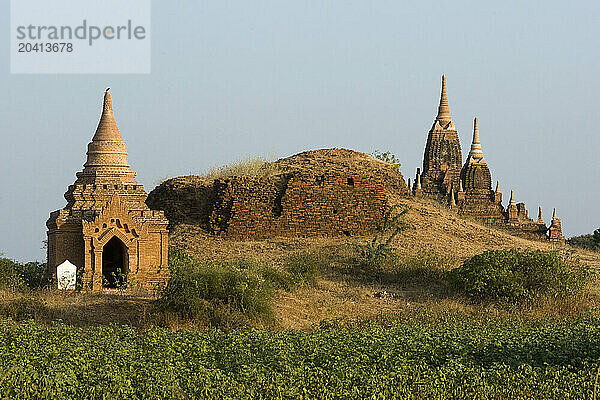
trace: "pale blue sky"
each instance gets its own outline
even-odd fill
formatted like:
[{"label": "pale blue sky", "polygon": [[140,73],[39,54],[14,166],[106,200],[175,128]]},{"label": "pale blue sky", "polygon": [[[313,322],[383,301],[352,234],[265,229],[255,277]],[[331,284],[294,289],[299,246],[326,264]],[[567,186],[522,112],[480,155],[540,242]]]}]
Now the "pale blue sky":
[{"label": "pale blue sky", "polygon": [[390,150],[402,161],[402,171],[407,178],[421,165],[426,137],[437,109],[441,73],[447,74],[451,114],[458,129],[465,158],[470,144],[473,117],[478,116],[482,146],[494,180],[498,179],[506,202],[512,188],[534,215],[541,204],[547,222],[556,206],[566,235],[586,233],[600,227],[599,189],[600,174],[598,121],[600,1],[419,2],[326,0],[318,1],[152,1],[152,73],[148,75],[10,75],[9,70],[9,0],[1,0],[0,23],[7,38],[0,42],[0,89],[0,127],[2,155],[0,181],[0,251],[19,260],[45,259],[41,246],[49,212],[65,206],[64,193],[84,164],[86,147],[98,121],[103,90],[110,85],[118,124],[129,149],[129,162],[148,192],[164,177],[201,172],[213,166],[255,154],[287,156],[304,150],[337,146],[366,152]]}]

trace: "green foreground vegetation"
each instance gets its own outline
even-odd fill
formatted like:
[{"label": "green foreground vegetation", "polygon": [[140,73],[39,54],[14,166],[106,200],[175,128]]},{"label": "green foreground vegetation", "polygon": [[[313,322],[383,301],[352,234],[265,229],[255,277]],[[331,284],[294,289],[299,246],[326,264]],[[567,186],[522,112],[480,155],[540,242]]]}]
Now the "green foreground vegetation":
[{"label": "green foreground vegetation", "polygon": [[[152,302],[145,320],[138,326],[110,325],[75,327],[62,323],[44,301],[44,265],[37,263],[20,264],[0,257],[0,289],[11,295],[0,306],[0,315],[9,318],[0,321],[0,398],[45,399],[189,399],[593,399],[600,369],[600,317],[594,304],[585,299],[596,274],[582,266],[568,253],[513,249],[488,251],[467,260],[458,269],[436,254],[425,253],[403,258],[391,244],[393,238],[408,227],[402,223],[403,209],[396,214],[390,213],[374,239],[329,251],[293,253],[276,263],[252,259],[229,261],[200,260],[174,248],[169,255],[170,281]],[[344,320],[324,321],[309,331],[280,330],[273,318],[276,292],[292,292],[304,287],[316,287],[323,276],[368,284],[405,285],[420,290],[435,288],[430,294],[457,299],[458,309],[434,309],[424,305],[398,314],[381,315],[373,320]],[[174,318],[201,329],[169,329],[168,321]],[[529,315],[523,311],[539,307],[538,314]],[[562,310],[547,316],[545,307]],[[271,329],[252,329],[252,325]]]},{"label": "green foreground vegetation", "polygon": [[308,333],[299,331],[234,330],[228,333],[218,330],[182,330],[174,332],[158,327],[142,333],[126,326],[100,327],[81,329],[59,324],[49,327],[30,322],[18,324],[7,321],[0,323],[0,397],[45,399],[116,398],[141,399],[165,398],[234,399],[464,399],[591,399],[600,357],[600,318],[591,316],[568,320],[489,319],[458,313],[447,313],[433,317],[425,311],[376,321],[347,324],[331,321]]}]

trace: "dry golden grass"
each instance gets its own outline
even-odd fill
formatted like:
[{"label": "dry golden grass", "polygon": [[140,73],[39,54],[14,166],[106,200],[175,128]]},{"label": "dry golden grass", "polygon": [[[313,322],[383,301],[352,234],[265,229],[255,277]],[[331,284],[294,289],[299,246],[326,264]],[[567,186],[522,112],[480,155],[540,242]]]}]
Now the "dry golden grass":
[{"label": "dry golden grass", "polygon": [[[266,260],[278,265],[289,255],[300,252],[317,253],[327,260],[327,268],[314,287],[304,287],[292,292],[279,291],[275,298],[275,323],[278,328],[308,329],[324,319],[341,318],[370,318],[383,313],[398,313],[423,308],[432,313],[457,310],[467,313],[482,313],[490,316],[514,313],[530,316],[578,314],[590,309],[600,309],[600,284],[595,280],[583,298],[570,300],[543,299],[532,305],[513,310],[499,309],[492,305],[476,305],[449,292],[447,288],[426,275],[418,275],[404,282],[365,280],[346,272],[352,253],[348,243],[366,241],[368,237],[344,238],[278,238],[249,241],[233,241],[210,236],[197,226],[179,225],[171,233],[170,243],[197,257],[210,260],[230,260],[242,258],[254,258]],[[411,208],[406,219],[413,227],[397,237],[394,244],[401,256],[408,260],[435,254],[441,261],[439,267],[445,269],[457,267],[467,258],[489,249],[523,248],[549,250],[553,247],[547,242],[526,240],[461,217],[431,201],[399,198],[395,202]],[[48,323],[57,319],[76,326],[85,326],[101,324],[127,324],[144,328],[156,324],[174,329],[197,326],[174,315],[157,312],[152,303],[155,298],[149,295],[131,291],[100,294],[82,293],[61,294],[53,291],[39,291],[32,295],[45,303],[44,309],[35,316],[38,321]],[[585,265],[595,268],[600,268],[600,254],[575,248],[574,254]],[[0,290],[0,307],[4,307],[24,295]]]},{"label": "dry golden grass", "polygon": [[[371,317],[381,313],[394,313],[424,307],[433,312],[440,312],[451,309],[459,309],[465,312],[482,313],[493,315],[508,312],[488,305],[474,305],[429,282],[413,283],[404,286],[385,283],[364,283],[335,273],[321,277],[317,287],[304,288],[292,293],[280,292],[275,301],[276,319],[280,326],[287,328],[306,329],[323,319]],[[396,238],[394,245],[405,258],[430,253],[444,256],[446,269],[460,266],[464,260],[487,250],[517,248],[552,250],[553,246],[547,242],[527,240],[461,217],[432,201],[398,198],[393,200],[410,208],[406,219],[413,227]],[[291,253],[303,251],[319,252],[329,254],[343,251],[348,242],[368,240],[368,237],[346,238],[279,238],[251,241],[235,241],[211,237],[195,226],[177,226],[172,233],[171,243],[200,258],[229,260],[237,258],[254,257],[278,262]],[[513,311],[533,316],[574,314],[600,305],[600,286],[594,282],[585,298],[572,300],[567,302],[553,299],[543,299],[533,306]],[[573,248],[574,254],[585,265],[595,268],[600,268],[600,254]],[[377,292],[388,292],[388,297],[376,297]]]},{"label": "dry golden grass", "polygon": [[236,176],[270,176],[279,172],[278,168],[274,166],[271,161],[259,156],[254,156],[239,160],[223,166],[214,167],[201,177],[211,180]]}]

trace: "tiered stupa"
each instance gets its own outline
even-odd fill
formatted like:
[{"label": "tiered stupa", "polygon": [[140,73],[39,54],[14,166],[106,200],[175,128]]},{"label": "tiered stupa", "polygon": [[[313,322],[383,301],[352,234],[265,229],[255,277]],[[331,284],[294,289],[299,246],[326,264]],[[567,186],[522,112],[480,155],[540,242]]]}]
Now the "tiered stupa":
[{"label": "tiered stupa", "polygon": [[65,195],[68,204],[62,209],[51,213],[46,224],[48,228],[48,275],[55,278],[57,266],[67,260],[77,266],[79,283],[95,291],[135,281],[145,289],[152,289],[166,281],[168,249],[167,220],[162,211],[150,210],[145,203],[147,196],[142,185],[138,184],[127,160],[127,149],[114,119],[111,96],[109,90],[105,91],[102,115],[94,136],[88,146],[87,157],[83,170],[76,174],[77,178],[74,184],[70,185]]},{"label": "tiered stupa", "polygon": [[[524,203],[516,203],[513,191],[506,209],[502,205],[502,194],[499,190],[499,180],[494,191],[491,185],[491,174],[482,150],[479,134],[478,121],[475,117],[472,143],[466,162],[462,165],[461,148],[457,131],[450,117],[445,76],[442,76],[442,87],[438,113],[427,139],[423,161],[423,172],[418,169],[412,189],[412,194],[417,197],[424,195],[435,198],[460,214],[474,217],[486,223],[502,226],[515,234],[536,239],[548,239],[547,228],[540,215],[537,221],[531,219]],[[560,236],[555,232],[549,238],[556,237],[560,242]],[[555,231],[561,227],[558,219]]]},{"label": "tiered stupa", "polygon": [[489,220],[496,220],[501,221],[504,219],[503,212],[503,208],[500,202],[496,202],[496,197],[491,185],[491,174],[485,159],[480,141],[478,125],[478,121],[475,117],[474,122],[473,138],[469,154],[461,172],[461,191],[464,187],[464,199],[460,204],[460,212],[462,213],[485,218]]},{"label": "tiered stupa", "polygon": [[548,229],[549,240],[554,243],[565,245],[565,238],[562,233],[561,220],[557,216],[556,209],[554,209],[550,227]]},{"label": "tiered stupa", "polygon": [[423,165],[423,172],[421,177],[422,187],[424,194],[440,198],[448,195],[452,187],[459,188],[460,173],[462,166],[462,156],[459,138],[456,128],[451,119],[449,109],[446,87],[446,78],[442,75],[442,87],[438,113],[433,125],[429,132],[424,154]]}]

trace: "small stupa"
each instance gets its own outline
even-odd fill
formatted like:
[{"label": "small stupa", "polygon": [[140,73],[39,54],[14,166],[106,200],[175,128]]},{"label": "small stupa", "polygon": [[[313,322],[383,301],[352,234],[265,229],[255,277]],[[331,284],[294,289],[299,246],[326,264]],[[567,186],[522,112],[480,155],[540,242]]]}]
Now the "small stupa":
[{"label": "small stupa", "polygon": [[127,160],[127,147],[118,128],[114,116],[111,95],[108,88],[104,94],[102,114],[92,141],[88,144],[87,159],[82,170],[76,174],[76,179],[64,195],[68,203],[63,209],[52,212],[46,224],[48,229],[48,276],[56,279],[56,267],[67,260],[77,266],[77,279],[81,287],[95,291],[123,286],[134,280],[143,288],[152,289],[165,283],[167,278],[168,242],[167,220],[162,211],[152,210],[145,204],[147,195],[142,185],[137,182]]}]

